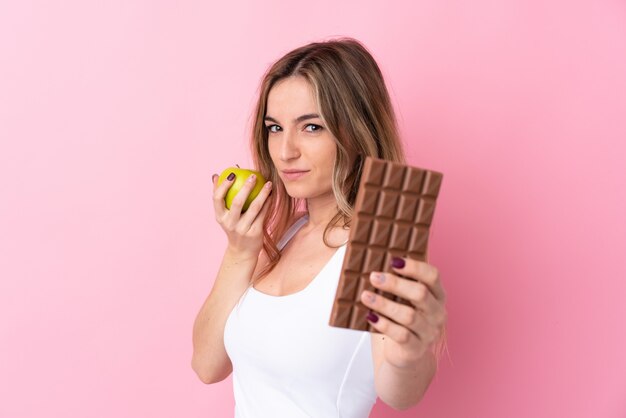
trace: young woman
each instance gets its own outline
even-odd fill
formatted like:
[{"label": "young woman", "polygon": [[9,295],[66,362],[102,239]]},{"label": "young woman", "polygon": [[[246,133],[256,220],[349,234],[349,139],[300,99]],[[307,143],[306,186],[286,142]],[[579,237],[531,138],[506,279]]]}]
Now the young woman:
[{"label": "young woman", "polygon": [[251,144],[256,167],[269,181],[244,214],[241,209],[256,180],[252,177],[234,199],[229,211],[223,200],[234,179],[234,174],[218,186],[213,175],[215,217],[229,239],[215,283],[194,323],[192,367],[205,384],[223,381],[232,371],[237,417],[367,417],[378,397],[392,407],[403,411],[419,402],[435,374],[446,322],[445,293],[435,266],[409,259],[393,259],[394,274],[371,272],[373,286],[412,301],[412,308],[366,291],[360,300],[372,310],[368,318],[377,332],[373,333],[332,327],[328,323],[345,251],[363,160],[368,156],[404,163],[404,157],[388,92],[377,64],[365,48],[355,39],[345,38],[302,46],[281,58],[267,71],[261,86]]}]

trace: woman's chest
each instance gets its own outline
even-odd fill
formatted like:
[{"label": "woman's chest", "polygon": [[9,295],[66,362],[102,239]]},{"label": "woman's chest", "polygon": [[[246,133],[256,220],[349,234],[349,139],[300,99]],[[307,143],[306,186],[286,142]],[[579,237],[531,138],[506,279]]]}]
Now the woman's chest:
[{"label": "woman's chest", "polygon": [[270,300],[267,296],[256,293],[248,294],[242,305],[234,311],[229,320],[228,332],[225,338],[233,364],[240,367],[252,368],[262,373],[276,373],[286,376],[297,376],[323,380],[336,373],[343,373],[360,341],[363,332],[332,327],[328,323],[335,295],[323,285],[313,291],[298,295],[293,300],[285,301]]},{"label": "woman's chest", "polygon": [[297,293],[307,288],[333,256],[336,249],[312,251],[303,250],[298,253],[298,251],[292,251],[282,255],[280,260],[271,272],[266,275],[261,281],[254,285],[255,289],[268,295],[277,296],[285,296]]},{"label": "woman's chest", "polygon": [[[303,376],[314,380],[327,381],[329,377],[336,373],[344,373],[358,346],[367,351],[369,346],[362,346],[364,332],[329,326],[329,322],[337,286],[345,247],[338,250],[315,278],[314,284],[302,292],[282,297],[276,297],[251,289],[233,310],[227,321],[224,338],[225,345],[235,368],[255,370],[260,373],[271,373],[299,378]],[[371,363],[371,356],[366,355],[367,361]]]}]

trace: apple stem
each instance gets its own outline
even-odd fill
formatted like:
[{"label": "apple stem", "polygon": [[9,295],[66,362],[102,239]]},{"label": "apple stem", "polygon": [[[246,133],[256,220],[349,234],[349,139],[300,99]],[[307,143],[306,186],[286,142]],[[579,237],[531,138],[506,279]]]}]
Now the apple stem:
[{"label": "apple stem", "polygon": [[236,163],[237,168],[239,168],[241,167],[237,164]]}]

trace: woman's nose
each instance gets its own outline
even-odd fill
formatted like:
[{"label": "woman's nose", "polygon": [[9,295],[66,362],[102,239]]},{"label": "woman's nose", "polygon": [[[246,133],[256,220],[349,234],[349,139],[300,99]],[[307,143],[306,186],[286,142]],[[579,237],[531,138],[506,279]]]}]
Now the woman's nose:
[{"label": "woman's nose", "polygon": [[297,146],[297,142],[296,133],[294,132],[285,131],[283,135],[283,140],[281,144],[280,152],[280,156],[281,160],[286,161],[297,158],[301,155]]}]

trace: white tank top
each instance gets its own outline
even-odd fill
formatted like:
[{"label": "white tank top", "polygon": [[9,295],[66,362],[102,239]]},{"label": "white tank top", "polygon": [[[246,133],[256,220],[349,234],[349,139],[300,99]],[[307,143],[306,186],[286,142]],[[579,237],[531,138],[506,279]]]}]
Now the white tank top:
[{"label": "white tank top", "polygon": [[[370,332],[332,327],[328,325],[346,247],[344,243],[306,288],[296,293],[284,296],[271,296],[250,287],[242,296],[225,323],[224,344],[233,366],[233,383],[236,418],[296,418],[301,417],[340,418],[363,418],[368,416],[376,401]],[[305,216],[292,225],[278,245],[280,251],[309,217]]]}]

